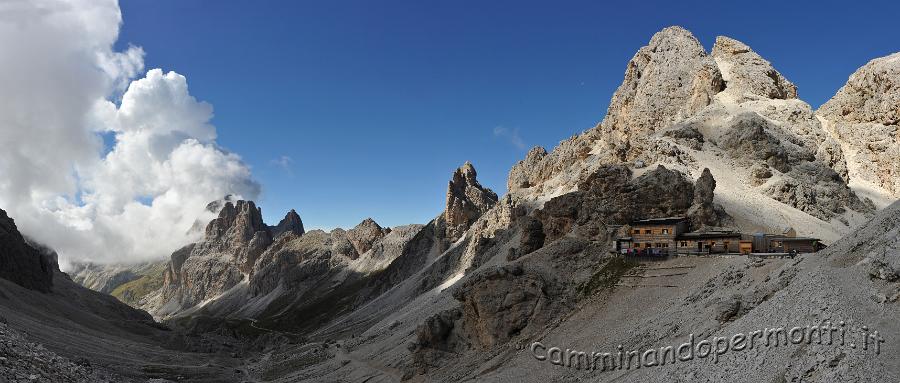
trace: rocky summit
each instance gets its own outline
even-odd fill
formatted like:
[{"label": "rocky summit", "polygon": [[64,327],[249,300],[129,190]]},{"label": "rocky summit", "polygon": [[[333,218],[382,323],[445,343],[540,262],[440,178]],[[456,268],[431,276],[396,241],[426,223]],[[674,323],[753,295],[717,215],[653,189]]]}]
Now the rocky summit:
[{"label": "rocky summit", "polygon": [[272,235],[276,237],[286,233],[291,233],[298,236],[302,235],[305,233],[302,221],[300,217],[294,209],[291,209],[279,223],[275,226],[270,228]]},{"label": "rocky summit", "polygon": [[[450,170],[442,209],[428,222],[387,228],[368,217],[350,229],[308,230],[294,209],[270,227],[256,203],[231,196],[210,203],[192,230],[200,239],[175,251],[162,262],[137,265],[75,265],[71,278],[57,270],[51,250],[27,242],[4,212],[0,216],[0,312],[9,322],[0,324],[0,376],[12,380],[64,375],[59,381],[130,381],[413,382],[727,381],[742,378],[771,382],[900,382],[897,316],[900,312],[900,183],[900,53],[876,59],[857,70],[831,100],[816,110],[801,99],[802,91],[757,51],[735,38],[719,36],[708,51],[690,31],[673,25],[658,32],[624,65],[624,76],[597,124],[553,148],[532,147],[509,171],[505,196],[482,185],[472,162]],[[825,343],[819,330],[833,325],[865,343]],[[659,363],[683,344],[689,344],[692,354],[672,363]],[[776,331],[774,346],[752,334]],[[74,283],[112,294],[133,307]]]}]

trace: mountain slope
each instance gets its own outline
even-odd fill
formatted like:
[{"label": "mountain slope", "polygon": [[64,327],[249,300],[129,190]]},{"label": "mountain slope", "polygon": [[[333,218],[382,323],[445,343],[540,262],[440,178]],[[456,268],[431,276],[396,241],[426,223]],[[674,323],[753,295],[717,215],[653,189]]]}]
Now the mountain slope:
[{"label": "mountain slope", "polygon": [[[23,261],[36,252],[44,255],[53,285],[23,283],[19,280],[0,277],[0,358],[0,380],[19,381],[76,382],[144,382],[151,378],[164,378],[203,382],[237,381],[234,365],[242,364],[220,340],[208,337],[186,338],[183,334],[155,323],[149,314],[126,305],[109,295],[90,290],[72,281],[67,274],[60,272],[48,250],[27,244],[3,212],[5,234],[0,239],[0,249],[27,249],[23,252],[1,252],[0,257],[17,257]],[[12,262],[18,265],[32,265],[35,272],[44,270],[39,263]]]}]

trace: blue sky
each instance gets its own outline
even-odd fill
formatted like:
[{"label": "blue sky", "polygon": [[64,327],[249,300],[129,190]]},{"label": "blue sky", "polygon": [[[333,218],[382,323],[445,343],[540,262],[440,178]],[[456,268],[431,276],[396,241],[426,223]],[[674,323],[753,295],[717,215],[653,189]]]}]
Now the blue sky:
[{"label": "blue sky", "polygon": [[896,26],[897,4],[794,4],[790,2],[618,2],[613,6],[594,1],[538,2],[506,1],[247,1],[121,0],[124,23],[117,46],[138,45],[146,50],[145,67],[176,71],[186,76],[193,95],[214,105],[219,145],[242,156],[264,188],[259,201],[267,222],[276,223],[290,207],[297,209],[308,228],[351,227],[368,216],[387,226],[426,222],[441,212],[451,171],[466,161],[473,161],[482,183],[503,195],[507,171],[534,144],[551,148],[560,141],[597,124],[603,117],[610,97],[622,79],[626,63],[655,32],[669,25],[681,25],[692,31],[708,50],[718,34],[745,41],[799,87],[800,97],[816,107],[831,97],[855,69],[873,58],[900,51],[900,30]]}]

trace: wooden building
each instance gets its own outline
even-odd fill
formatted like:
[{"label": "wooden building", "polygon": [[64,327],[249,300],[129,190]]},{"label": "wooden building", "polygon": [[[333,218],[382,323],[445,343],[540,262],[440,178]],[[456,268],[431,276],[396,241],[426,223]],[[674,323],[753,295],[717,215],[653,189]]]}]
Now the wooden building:
[{"label": "wooden building", "polygon": [[677,246],[676,238],[685,232],[688,226],[688,222],[685,217],[667,217],[663,218],[657,218],[634,221],[630,226],[630,237],[624,237],[617,239],[617,250],[627,252],[633,252],[637,251],[656,254],[665,253],[673,253]]},{"label": "wooden building", "polygon": [[778,234],[754,233],[753,240],[753,253],[788,253],[794,251],[798,253],[811,253],[820,250],[824,247],[817,238],[805,237],[797,237],[795,232],[788,235]]},{"label": "wooden building", "polygon": [[686,253],[739,253],[742,237],[741,233],[730,230],[707,230],[705,231],[685,233],[677,238],[678,244],[678,251]]},{"label": "wooden building", "polygon": [[817,238],[797,237],[794,228],[786,228],[778,230],[778,234],[758,233],[747,235],[734,230],[718,228],[692,232],[687,232],[690,222],[684,217],[665,217],[634,221],[622,231],[616,240],[612,251],[621,254],[656,255],[685,254],[720,254],[727,253],[748,255],[752,253],[789,253],[793,251],[800,253],[814,253],[824,247]]}]

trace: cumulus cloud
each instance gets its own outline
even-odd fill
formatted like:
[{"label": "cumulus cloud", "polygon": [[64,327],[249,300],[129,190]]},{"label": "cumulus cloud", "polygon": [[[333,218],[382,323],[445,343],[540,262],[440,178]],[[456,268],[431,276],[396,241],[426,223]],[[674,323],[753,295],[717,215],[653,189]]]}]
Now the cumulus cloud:
[{"label": "cumulus cloud", "polygon": [[[141,79],[134,78],[143,72],[143,49],[132,45],[123,51],[113,50],[122,20],[116,0],[8,0],[0,4],[0,118],[0,207],[8,211],[24,234],[57,250],[64,261],[129,262],[163,258],[179,247],[197,239],[198,232],[189,230],[209,201],[231,194],[254,199],[261,192],[249,169],[237,155],[217,147],[212,106],[191,96],[184,76],[154,68]],[[105,150],[101,134],[114,135],[113,147]]]},{"label": "cumulus cloud", "polygon": [[502,126],[498,126],[494,128],[493,133],[495,137],[503,139],[515,147],[520,150],[524,150],[528,147],[520,135],[518,128],[513,129],[509,129]]}]

